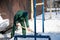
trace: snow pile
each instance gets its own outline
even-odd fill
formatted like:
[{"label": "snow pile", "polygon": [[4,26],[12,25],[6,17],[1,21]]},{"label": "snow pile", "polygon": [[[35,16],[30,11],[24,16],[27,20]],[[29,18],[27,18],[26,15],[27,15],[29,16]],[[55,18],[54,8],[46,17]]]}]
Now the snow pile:
[{"label": "snow pile", "polygon": [[6,29],[9,25],[9,19],[3,19],[0,15],[0,31],[2,31]]}]

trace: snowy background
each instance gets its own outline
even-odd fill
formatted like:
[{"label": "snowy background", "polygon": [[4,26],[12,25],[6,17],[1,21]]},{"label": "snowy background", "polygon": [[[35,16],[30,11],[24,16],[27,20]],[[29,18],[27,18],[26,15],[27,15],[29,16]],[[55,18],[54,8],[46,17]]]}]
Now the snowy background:
[{"label": "snowy background", "polygon": [[[52,18],[50,20],[50,12],[45,12],[45,16],[44,27],[44,33],[42,33],[42,14],[37,16],[36,19],[37,19],[36,22],[36,27],[37,31],[36,29],[37,33],[44,35],[49,35],[51,38],[51,40],[60,40],[60,12],[53,12],[52,11],[51,16]],[[0,34],[1,35],[0,38],[3,38],[4,40],[4,38],[7,40],[14,40],[14,36],[12,39],[7,39],[5,38],[9,38],[10,37],[10,33],[12,32],[8,33],[3,35],[4,34]],[[34,31],[34,20],[29,20],[29,24],[31,29]],[[22,33],[21,28],[19,29],[16,31],[15,30],[15,35],[21,35]],[[18,40],[34,40],[34,38],[18,38]],[[35,33],[29,32],[27,30],[27,35],[33,35]],[[46,38],[37,38],[37,40],[49,40]],[[57,13],[57,15],[55,14]]]}]

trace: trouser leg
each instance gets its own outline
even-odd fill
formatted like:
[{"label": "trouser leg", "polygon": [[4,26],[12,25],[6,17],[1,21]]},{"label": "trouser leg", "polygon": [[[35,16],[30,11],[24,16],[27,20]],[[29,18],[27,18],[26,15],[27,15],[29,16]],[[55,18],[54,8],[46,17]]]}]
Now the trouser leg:
[{"label": "trouser leg", "polygon": [[[22,34],[25,35],[26,35],[26,29],[22,28]],[[22,27],[25,27],[24,21],[23,21],[21,22],[20,22]]]},{"label": "trouser leg", "polygon": [[16,24],[13,24],[11,35],[11,39],[14,35],[15,33],[16,28],[17,30]]},{"label": "trouser leg", "polygon": [[13,25],[11,35],[11,39],[14,35],[15,33],[15,26]]}]

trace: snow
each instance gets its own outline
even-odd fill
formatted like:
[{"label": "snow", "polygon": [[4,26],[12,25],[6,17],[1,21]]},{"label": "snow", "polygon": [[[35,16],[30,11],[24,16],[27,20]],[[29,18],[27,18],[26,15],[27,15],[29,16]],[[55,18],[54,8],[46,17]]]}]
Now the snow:
[{"label": "snow", "polygon": [[9,25],[9,19],[3,19],[0,14],[0,31],[2,31],[6,29]]},{"label": "snow", "polygon": [[53,11],[58,10],[60,10],[60,8],[52,8],[47,8],[47,11],[50,11],[50,9]]},{"label": "snow", "polygon": [[[60,32],[60,24],[59,20],[45,20],[44,23],[44,31],[47,32]],[[36,25],[37,29],[36,27],[37,31],[38,32],[42,32],[42,20],[37,20],[36,22],[38,23],[36,24],[37,26]],[[30,26],[31,24],[30,28],[34,30],[34,26],[33,24],[32,26],[33,22],[29,22],[31,23]],[[52,23],[51,24],[51,22],[52,22]]]},{"label": "snow", "polygon": [[[45,15],[44,28],[44,33],[42,33],[42,15],[39,15],[35,18],[37,19],[36,22],[36,32],[43,35],[49,35],[51,38],[51,40],[60,40],[60,11],[59,13],[58,11],[56,16],[56,12],[52,12],[51,16],[53,17],[50,19],[50,12],[46,12]],[[34,31],[34,20],[29,20],[29,24],[30,28]],[[15,35],[22,35],[22,33],[21,28],[17,28],[19,29],[15,31]],[[34,40],[34,38],[18,38],[18,40]],[[27,30],[27,35],[33,35],[35,33],[31,32],[28,32]],[[37,38],[37,40],[49,40],[46,38]],[[6,34],[3,35],[11,35],[10,34],[10,33]],[[11,39],[9,40],[14,40],[14,37]],[[11,36],[9,36],[9,37],[10,37]]]},{"label": "snow", "polygon": [[[48,33],[49,32],[60,32],[60,15],[59,17],[60,14],[58,12],[56,16],[56,12],[52,12],[51,16],[53,17],[50,19],[50,13],[48,12],[46,12],[45,15],[44,27],[44,31]],[[37,32],[42,32],[42,15],[39,15],[35,18],[37,19],[36,22],[36,26]],[[30,28],[33,29],[34,29],[34,20],[30,21],[32,20],[29,20]]]}]

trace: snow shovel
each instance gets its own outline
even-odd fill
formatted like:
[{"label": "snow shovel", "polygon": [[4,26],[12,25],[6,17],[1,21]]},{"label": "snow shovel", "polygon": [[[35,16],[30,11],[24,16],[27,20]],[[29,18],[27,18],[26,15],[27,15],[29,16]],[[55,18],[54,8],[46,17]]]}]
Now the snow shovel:
[{"label": "snow shovel", "polygon": [[[28,28],[26,27],[22,27],[21,25],[21,29],[22,28],[34,33],[34,31],[26,29]],[[37,32],[36,34],[38,34]]]}]

